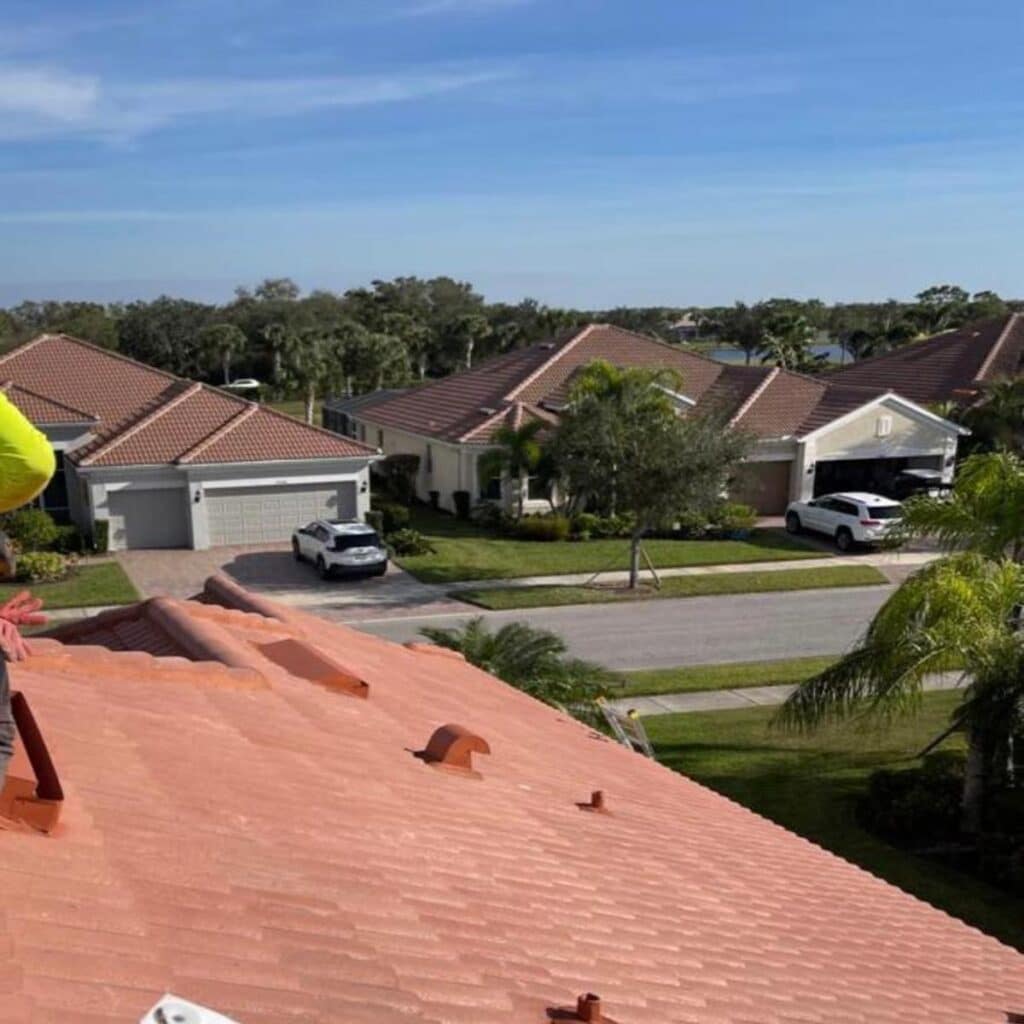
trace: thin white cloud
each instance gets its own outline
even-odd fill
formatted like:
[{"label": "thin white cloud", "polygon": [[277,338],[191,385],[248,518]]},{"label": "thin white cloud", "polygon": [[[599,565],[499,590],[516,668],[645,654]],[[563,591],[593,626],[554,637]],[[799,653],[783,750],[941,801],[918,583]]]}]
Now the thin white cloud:
[{"label": "thin white cloud", "polygon": [[484,14],[529,5],[535,0],[421,0],[423,1],[398,9],[397,16],[410,18],[449,15],[474,14]]},{"label": "thin white cloud", "polygon": [[288,117],[323,110],[406,102],[452,93],[504,79],[515,72],[510,68],[459,68],[360,75],[302,78],[181,79],[137,84],[114,83],[106,85],[96,78],[42,68],[0,66],[0,139],[11,140],[50,137],[96,137],[123,142],[177,122],[217,116],[230,116],[251,119]]}]

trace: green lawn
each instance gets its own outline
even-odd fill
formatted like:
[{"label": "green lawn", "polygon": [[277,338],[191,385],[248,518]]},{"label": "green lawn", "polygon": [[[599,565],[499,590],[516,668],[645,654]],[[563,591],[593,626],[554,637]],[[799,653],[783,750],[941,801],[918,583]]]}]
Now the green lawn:
[{"label": "green lawn", "polygon": [[827,568],[774,570],[754,572],[735,572],[664,578],[660,589],[646,587],[632,592],[620,585],[614,587],[548,586],[485,589],[455,592],[452,596],[489,610],[498,610],[579,604],[610,603],[626,601],[817,589],[884,584],[889,580],[877,569],[870,566],[837,566]]},{"label": "green lawn", "polygon": [[948,724],[949,716],[961,696],[945,692],[926,695],[922,712],[913,719],[899,721],[887,730],[848,727],[830,729],[805,737],[781,734],[767,727],[774,709],[758,708],[735,711],[668,715],[644,720],[662,763],[697,780],[950,913],[1024,951],[1024,901],[953,870],[889,846],[858,826],[853,804],[871,772],[881,767],[908,767],[917,751]]},{"label": "green lawn", "polygon": [[139,600],[140,596],[131,581],[117,562],[107,561],[90,564],[82,564],[73,576],[61,582],[29,585],[18,584],[0,585],[0,603],[26,588],[44,601],[44,609],[49,610],[76,607],[87,607],[124,604]]},{"label": "green lawn", "polygon": [[[464,580],[495,579],[627,569],[629,562],[629,541],[624,539],[596,540],[581,542],[534,542],[495,536],[470,523],[418,507],[413,510],[412,525],[429,537],[436,550],[433,554],[400,558],[399,563],[420,580],[429,583],[447,583]],[[785,560],[822,557],[822,553],[779,530],[757,530],[746,540],[649,540],[644,544],[655,565],[660,568]]]},{"label": "green lawn", "polygon": [[664,669],[641,670],[623,673],[623,686],[614,688],[613,696],[618,697],[706,691],[749,687],[799,683],[819,673],[836,661],[835,656],[816,656],[767,661],[675,667]]},{"label": "green lawn", "polygon": [[[286,400],[267,403],[268,407],[291,416],[305,422],[305,400]],[[322,402],[318,401],[314,404],[314,413],[313,424],[319,426],[322,421],[321,413],[322,407]]]}]

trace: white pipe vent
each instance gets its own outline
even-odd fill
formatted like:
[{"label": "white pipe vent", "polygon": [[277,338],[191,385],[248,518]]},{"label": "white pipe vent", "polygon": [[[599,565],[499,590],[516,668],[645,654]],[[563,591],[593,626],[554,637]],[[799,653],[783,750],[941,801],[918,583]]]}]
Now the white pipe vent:
[{"label": "white pipe vent", "polygon": [[204,1007],[168,993],[158,1002],[140,1022],[140,1024],[238,1024],[238,1022]]}]

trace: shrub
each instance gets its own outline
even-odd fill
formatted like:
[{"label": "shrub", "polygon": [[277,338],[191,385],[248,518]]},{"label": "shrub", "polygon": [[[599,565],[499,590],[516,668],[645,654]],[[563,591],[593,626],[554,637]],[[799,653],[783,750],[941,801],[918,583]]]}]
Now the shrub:
[{"label": "shrub", "polygon": [[757,512],[753,507],[740,503],[725,503],[712,510],[709,519],[719,532],[726,535],[742,534],[747,532],[755,525],[757,518]]},{"label": "shrub", "polygon": [[415,529],[400,529],[388,537],[388,542],[394,554],[400,556],[412,556],[430,554],[434,552],[435,548],[425,536]]},{"label": "shrub", "polygon": [[570,522],[570,533],[576,540],[588,540],[598,535],[601,525],[601,518],[595,514],[583,512],[573,516]]},{"label": "shrub", "polygon": [[520,539],[532,541],[546,542],[563,541],[568,539],[570,531],[570,523],[568,519],[562,516],[532,516],[521,519],[515,526],[515,535]]},{"label": "shrub", "polygon": [[65,554],[77,554],[86,549],[86,541],[76,525],[58,525],[57,536],[51,546],[52,550]]},{"label": "shrub", "polygon": [[392,503],[381,505],[380,511],[382,515],[384,534],[390,534],[409,527],[410,517],[410,509],[403,505]]},{"label": "shrub", "polygon": [[499,504],[489,501],[482,501],[474,507],[472,517],[479,525],[500,533],[510,533],[514,526],[514,521]]},{"label": "shrub", "polygon": [[370,526],[380,535],[384,535],[384,515],[382,511],[377,509],[371,509],[366,512],[364,518],[366,524]]},{"label": "shrub", "polygon": [[376,473],[383,479],[385,490],[396,501],[404,505],[410,505],[415,497],[415,479],[418,474],[421,461],[420,456],[415,454],[402,453],[388,456],[375,466]]},{"label": "shrub", "polygon": [[19,581],[27,583],[43,583],[54,582],[65,579],[75,564],[73,560],[57,552],[34,551],[23,554],[17,559],[17,577]]},{"label": "shrub", "polygon": [[709,527],[709,522],[707,514],[696,510],[685,510],[677,516],[676,531],[682,538],[695,539],[705,536]]},{"label": "shrub", "polygon": [[469,520],[471,513],[471,495],[469,491],[463,490],[458,490],[453,493],[453,501],[457,518],[464,520]]},{"label": "shrub", "polygon": [[92,536],[92,545],[95,552],[102,554],[106,553],[109,549],[109,521],[105,519],[98,519],[94,521]]},{"label": "shrub", "polygon": [[27,552],[44,550],[53,545],[58,535],[58,527],[51,516],[42,509],[34,507],[23,507],[8,513],[3,517],[1,527],[19,550]]}]

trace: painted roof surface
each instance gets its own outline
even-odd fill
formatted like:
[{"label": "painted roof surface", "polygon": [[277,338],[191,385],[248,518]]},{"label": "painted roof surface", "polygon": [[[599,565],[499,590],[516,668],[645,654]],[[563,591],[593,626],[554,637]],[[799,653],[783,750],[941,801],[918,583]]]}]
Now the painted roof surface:
[{"label": "painted roof surface", "polygon": [[[542,1022],[586,991],[601,994],[604,1013],[622,1024],[907,1024],[1002,1024],[1007,1010],[1024,1010],[1024,957],[724,798],[614,743],[442,651],[405,648],[265,601],[215,577],[200,603],[161,599],[64,627],[24,665],[11,666],[15,685],[27,694],[60,774],[66,803],[55,835],[0,830],[0,866],[7,895],[0,910],[0,999],[5,1024],[134,1021],[167,989],[249,1024]],[[433,766],[414,756],[444,723],[458,723],[487,740],[490,756],[472,755],[477,778]],[[607,815],[579,809],[595,788],[605,791]],[[362,683],[369,687],[365,700],[344,692]]]},{"label": "painted roof surface", "polygon": [[[352,410],[369,423],[454,442],[487,444],[500,424],[508,422],[518,404],[536,419],[565,407],[573,383],[584,366],[600,358],[615,365],[670,369],[680,374],[680,391],[703,409],[713,410],[760,439],[800,436],[823,424],[836,410],[852,411],[848,403],[855,391],[845,386],[833,393],[831,381],[771,367],[724,364],[689,351],[608,325],[597,324],[562,334],[551,341],[501,355],[469,370]],[[861,392],[865,403],[889,388],[864,387]]]},{"label": "painted roof surface", "polygon": [[93,440],[69,455],[73,461],[92,466],[156,465],[179,462],[248,462],[358,457],[372,454],[374,450],[354,440],[312,427],[223,391],[179,378],[67,335],[44,335],[0,358],[0,380],[11,381],[9,396],[35,423],[48,425],[94,418]]},{"label": "painted roof surface", "polygon": [[1019,373],[1024,369],[1024,315],[1012,314],[1007,316],[980,322],[960,329],[907,345],[888,353],[870,358],[833,371],[827,376],[830,381],[896,391],[919,404],[963,399],[967,393],[979,390],[984,384]]}]

